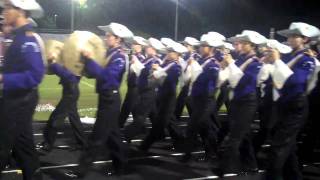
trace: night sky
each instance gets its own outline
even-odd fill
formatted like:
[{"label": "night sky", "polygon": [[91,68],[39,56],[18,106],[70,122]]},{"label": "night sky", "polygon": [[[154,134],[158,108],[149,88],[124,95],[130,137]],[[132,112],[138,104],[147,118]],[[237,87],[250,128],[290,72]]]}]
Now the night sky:
[{"label": "night sky", "polygon": [[[189,36],[193,36],[198,38],[204,33],[211,31],[216,31],[221,33],[228,37],[240,32],[245,29],[255,30],[269,37],[270,28],[273,27],[277,30],[287,28],[292,21],[302,21],[320,27],[320,0],[180,0],[179,33],[179,39]],[[76,29],[87,30],[97,32],[96,25],[104,25],[113,22],[118,22],[127,26],[137,34],[148,37],[153,36],[158,38],[163,37],[174,37],[174,25],[175,5],[174,0],[88,0],[86,8],[77,7],[76,14]],[[46,12],[46,17],[42,19],[37,20],[41,28],[55,28],[50,26],[50,22],[54,19],[54,14],[57,14],[57,29],[70,29],[70,0],[37,0],[44,8]]]}]

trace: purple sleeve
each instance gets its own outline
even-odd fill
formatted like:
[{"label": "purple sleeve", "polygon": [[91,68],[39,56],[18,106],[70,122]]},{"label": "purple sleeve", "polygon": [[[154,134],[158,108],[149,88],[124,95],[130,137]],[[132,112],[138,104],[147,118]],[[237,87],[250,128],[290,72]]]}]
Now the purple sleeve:
[{"label": "purple sleeve", "polygon": [[7,73],[3,74],[3,82],[4,88],[5,90],[20,89],[28,89],[36,87],[40,84],[44,75],[45,70],[43,61],[41,53],[35,49],[37,48],[32,45],[29,45],[22,48],[22,58],[23,58],[26,65],[26,66],[25,70],[20,72],[14,73]]}]

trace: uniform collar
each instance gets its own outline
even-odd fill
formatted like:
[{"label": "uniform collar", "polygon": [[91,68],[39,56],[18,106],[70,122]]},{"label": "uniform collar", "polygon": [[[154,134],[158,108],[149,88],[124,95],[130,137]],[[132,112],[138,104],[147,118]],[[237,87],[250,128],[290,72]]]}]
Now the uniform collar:
[{"label": "uniform collar", "polygon": [[292,52],[291,54],[292,56],[296,56],[300,54],[305,52],[307,49],[308,48],[304,48],[304,49]]},{"label": "uniform collar", "polygon": [[252,54],[244,54],[244,58],[242,59],[247,60],[251,58],[256,57],[256,54],[254,53]]},{"label": "uniform collar", "polygon": [[121,51],[121,46],[119,46],[117,47],[108,49],[107,54],[109,55],[117,51]]},{"label": "uniform collar", "polygon": [[33,27],[32,24],[28,23],[30,24],[27,24],[18,28],[13,31],[13,34],[16,35],[21,34],[25,34],[25,32],[29,31],[33,31]]}]

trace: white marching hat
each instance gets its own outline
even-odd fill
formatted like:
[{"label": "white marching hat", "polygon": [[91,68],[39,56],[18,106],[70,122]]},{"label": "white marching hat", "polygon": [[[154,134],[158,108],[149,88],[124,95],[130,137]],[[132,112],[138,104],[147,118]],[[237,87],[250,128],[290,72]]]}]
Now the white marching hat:
[{"label": "white marching hat", "polygon": [[162,44],[166,45],[164,46],[169,46],[177,42],[175,42],[175,41],[170,38],[161,38],[160,40]]},{"label": "white marching hat", "polygon": [[225,42],[220,46],[217,47],[219,48],[223,48],[228,49],[232,51],[234,50],[234,48],[232,44],[230,43]]},{"label": "white marching hat", "polygon": [[121,24],[112,22],[108,25],[104,26],[98,26],[98,28],[106,32],[112,33],[113,34],[121,38],[132,38],[134,35],[127,27]]},{"label": "white marching hat", "polygon": [[292,48],[284,44],[283,44],[276,40],[272,39],[269,40],[268,39],[265,45],[270,48],[278,50],[280,53],[285,54],[290,53],[292,50]]},{"label": "white marching hat", "polygon": [[289,37],[291,35],[301,35],[310,38],[316,37],[320,35],[320,31],[317,27],[310,25],[306,23],[300,22],[293,22],[292,24],[291,22],[289,29],[281,30],[277,32],[280,35],[285,37]]},{"label": "white marching hat", "polygon": [[227,39],[227,41],[233,43],[239,41],[239,36],[242,34],[236,34],[236,35],[231,37]]},{"label": "white marching hat", "polygon": [[200,41],[195,38],[191,37],[185,37],[184,41],[182,41],[182,42],[192,46],[196,46],[200,45]]},{"label": "white marching hat", "polygon": [[169,51],[173,51],[178,53],[181,54],[188,52],[188,49],[186,47],[179,43],[175,42],[176,43],[172,43],[167,46],[167,50]]},{"label": "white marching hat", "polygon": [[0,5],[3,9],[5,6],[7,1],[13,6],[19,8],[23,10],[28,11],[31,13],[31,17],[36,18],[40,18],[44,15],[42,7],[34,0],[0,0]]},{"label": "white marching hat", "polygon": [[137,44],[143,46],[147,46],[148,44],[146,39],[142,37],[139,36],[135,36],[131,38],[129,42],[133,44]]},{"label": "white marching hat", "polygon": [[154,38],[149,38],[147,41],[148,45],[157,50],[162,52],[166,51],[166,49],[165,45],[162,44],[161,41],[158,40]]},{"label": "white marching hat", "polygon": [[206,34],[208,34],[210,38],[216,41],[225,41],[226,39],[226,37],[221,34],[217,32],[209,32]]},{"label": "white marching hat", "polygon": [[200,40],[200,44],[203,45],[207,45],[213,47],[219,47],[223,45],[224,43],[225,42],[220,39],[215,39],[214,36],[207,34],[205,34],[201,36]]},{"label": "white marching hat", "polygon": [[247,30],[245,30],[240,34],[235,37],[234,36],[234,40],[245,41],[251,42],[252,43],[258,45],[266,43],[267,40],[268,39],[259,33],[255,31]]}]

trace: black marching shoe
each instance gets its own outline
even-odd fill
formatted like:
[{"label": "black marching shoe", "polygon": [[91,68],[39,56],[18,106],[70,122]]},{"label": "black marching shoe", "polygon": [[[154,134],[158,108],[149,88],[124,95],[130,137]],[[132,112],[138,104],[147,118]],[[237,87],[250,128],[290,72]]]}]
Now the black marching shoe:
[{"label": "black marching shoe", "polygon": [[182,157],[179,161],[183,163],[186,163],[190,161],[192,157],[191,153],[187,153],[182,156]]},{"label": "black marching shoe", "polygon": [[43,155],[45,155],[51,152],[53,148],[53,146],[46,142],[40,142],[42,143],[38,143],[36,146],[36,151],[37,149],[38,154]]}]

